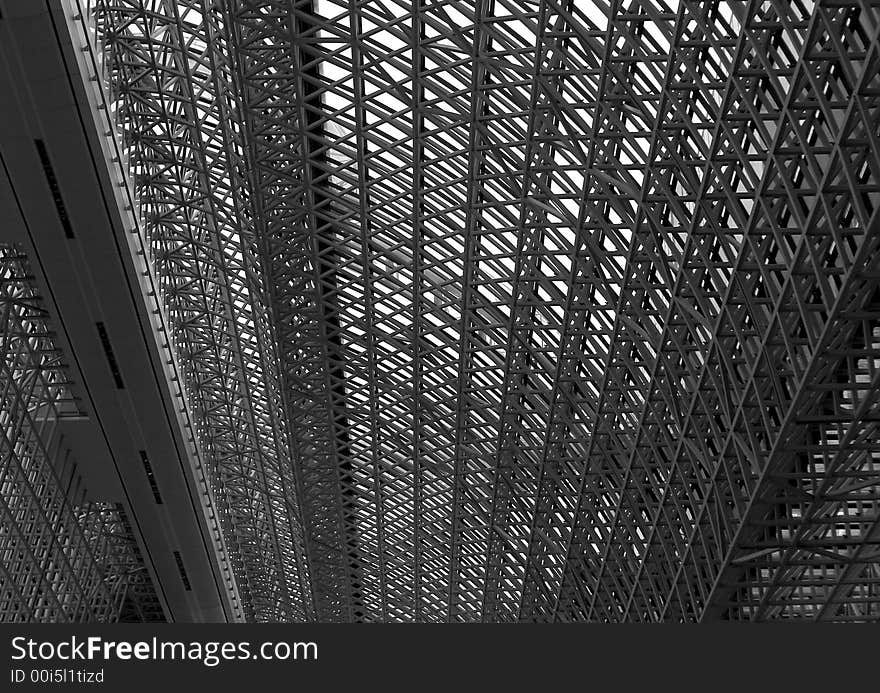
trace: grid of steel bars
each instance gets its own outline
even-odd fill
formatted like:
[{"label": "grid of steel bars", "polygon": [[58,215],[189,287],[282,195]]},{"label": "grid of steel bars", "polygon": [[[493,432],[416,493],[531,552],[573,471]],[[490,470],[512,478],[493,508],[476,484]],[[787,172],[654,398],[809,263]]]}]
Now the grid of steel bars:
[{"label": "grid of steel bars", "polygon": [[106,71],[180,354],[191,367],[188,394],[205,417],[200,440],[215,462],[215,487],[251,618],[343,620],[666,620],[802,618],[874,621],[880,614],[877,399],[880,329],[877,205],[880,198],[878,2],[709,2],[525,0],[188,0],[97,0],[95,16]]},{"label": "grid of steel bars", "polygon": [[119,116],[128,125],[123,132],[154,270],[174,331],[173,339],[186,376],[187,395],[194,412],[198,439],[212,466],[214,489],[248,618],[259,620],[304,620],[312,617],[312,603],[302,546],[302,524],[296,499],[291,433],[283,412],[268,287],[255,257],[261,252],[261,240],[255,237],[250,196],[259,194],[246,185],[248,174],[239,122],[234,117],[233,77],[220,16],[207,2],[137,2],[98,4],[95,17],[102,40],[107,41],[106,76],[118,101]]}]

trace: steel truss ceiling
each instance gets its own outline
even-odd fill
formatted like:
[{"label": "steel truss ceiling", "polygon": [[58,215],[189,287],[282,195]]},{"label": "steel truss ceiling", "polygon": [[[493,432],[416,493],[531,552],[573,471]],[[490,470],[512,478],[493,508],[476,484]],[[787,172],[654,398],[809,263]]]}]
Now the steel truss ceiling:
[{"label": "steel truss ceiling", "polygon": [[496,621],[771,619],[877,620],[880,610],[878,381],[880,377],[880,54],[880,3],[485,0],[98,0],[89,6],[147,237],[205,450],[243,598],[253,620]]}]

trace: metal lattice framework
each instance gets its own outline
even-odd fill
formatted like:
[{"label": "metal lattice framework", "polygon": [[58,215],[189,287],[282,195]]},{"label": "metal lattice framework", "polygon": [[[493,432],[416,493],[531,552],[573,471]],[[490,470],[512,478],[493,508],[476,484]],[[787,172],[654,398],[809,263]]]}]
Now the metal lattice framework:
[{"label": "metal lattice framework", "polygon": [[65,416],[81,416],[76,400],[72,396],[62,354],[55,346],[46,310],[34,287],[28,261],[20,247],[0,244],[0,331],[3,357],[0,361],[0,582],[0,621],[164,621],[162,610],[121,507],[86,500],[84,487],[75,463],[59,434],[59,425]]},{"label": "metal lattice framework", "polygon": [[880,370],[880,44],[880,3],[513,0],[97,0],[91,14],[156,273],[197,417],[242,594],[255,620],[671,620],[792,618],[875,621],[880,613],[878,374]]}]

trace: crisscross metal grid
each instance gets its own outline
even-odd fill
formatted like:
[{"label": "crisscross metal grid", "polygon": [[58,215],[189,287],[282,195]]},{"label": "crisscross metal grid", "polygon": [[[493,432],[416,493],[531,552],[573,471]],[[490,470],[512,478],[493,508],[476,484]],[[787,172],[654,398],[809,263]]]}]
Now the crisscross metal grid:
[{"label": "crisscross metal grid", "polygon": [[315,618],[323,620],[665,620],[797,618],[877,619],[878,299],[878,3],[459,0],[100,0],[94,5],[99,44],[164,295],[189,372],[191,401],[205,414],[200,440],[216,461],[215,483],[254,618]]},{"label": "crisscross metal grid", "polygon": [[151,263],[167,310],[199,441],[212,465],[216,496],[248,616],[258,620],[302,620],[311,613],[307,574],[302,562],[302,534],[287,423],[280,400],[275,342],[268,314],[271,304],[262,269],[254,258],[262,251],[253,223],[241,123],[232,116],[235,100],[225,32],[218,25],[219,15],[197,3],[158,2],[98,5],[97,20],[107,44],[108,79],[114,86],[120,117],[125,118],[124,144],[129,153],[134,192],[138,196]]}]

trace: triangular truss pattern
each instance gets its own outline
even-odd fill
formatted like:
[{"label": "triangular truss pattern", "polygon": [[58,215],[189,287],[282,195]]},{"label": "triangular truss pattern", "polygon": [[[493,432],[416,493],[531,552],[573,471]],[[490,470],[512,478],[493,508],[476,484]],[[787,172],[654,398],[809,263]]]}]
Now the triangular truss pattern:
[{"label": "triangular truss pattern", "polygon": [[149,246],[195,410],[242,596],[254,620],[499,621],[770,619],[876,620],[880,614],[878,374],[880,370],[880,3],[489,0],[96,0],[92,12],[107,85],[127,152]]}]

